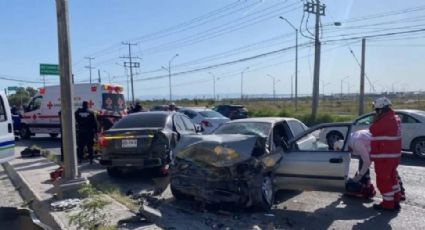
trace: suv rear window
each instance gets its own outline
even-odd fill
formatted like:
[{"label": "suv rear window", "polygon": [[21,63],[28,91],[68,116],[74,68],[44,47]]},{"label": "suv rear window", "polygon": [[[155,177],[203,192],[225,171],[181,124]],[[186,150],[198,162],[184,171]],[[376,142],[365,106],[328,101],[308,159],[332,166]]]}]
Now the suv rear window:
[{"label": "suv rear window", "polygon": [[199,113],[204,117],[224,117],[223,115],[215,111],[209,110],[205,110],[207,111],[200,111]]},{"label": "suv rear window", "polygon": [[125,117],[113,125],[112,129],[138,128],[160,128],[165,127],[167,120],[168,115],[164,114],[158,114],[143,113],[139,114],[136,114]]},{"label": "suv rear window", "polygon": [[3,99],[4,98],[0,97],[0,122],[6,121],[7,120],[6,111],[4,104]]}]

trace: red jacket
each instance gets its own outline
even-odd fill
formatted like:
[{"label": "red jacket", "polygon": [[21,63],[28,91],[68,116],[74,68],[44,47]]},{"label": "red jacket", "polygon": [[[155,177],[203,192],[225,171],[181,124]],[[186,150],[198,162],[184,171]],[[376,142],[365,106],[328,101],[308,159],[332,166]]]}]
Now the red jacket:
[{"label": "red jacket", "polygon": [[389,111],[391,112],[387,112],[373,122],[369,129],[372,135],[371,144],[371,149],[370,156],[372,160],[381,159],[392,159],[401,157],[401,134],[400,119],[393,111]]}]

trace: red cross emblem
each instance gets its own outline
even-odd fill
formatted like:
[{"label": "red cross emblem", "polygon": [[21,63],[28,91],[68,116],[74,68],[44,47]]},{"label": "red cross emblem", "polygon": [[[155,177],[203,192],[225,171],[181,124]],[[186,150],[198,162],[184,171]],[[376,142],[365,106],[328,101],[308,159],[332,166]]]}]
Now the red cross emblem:
[{"label": "red cross emblem", "polygon": [[53,106],[52,102],[50,100],[47,105],[47,106],[49,109],[50,110]]},{"label": "red cross emblem", "polygon": [[91,99],[88,104],[90,109],[91,108],[94,106],[94,103]]},{"label": "red cross emblem", "polygon": [[36,120],[37,118],[36,114],[33,114],[32,118],[34,119],[32,120]]}]

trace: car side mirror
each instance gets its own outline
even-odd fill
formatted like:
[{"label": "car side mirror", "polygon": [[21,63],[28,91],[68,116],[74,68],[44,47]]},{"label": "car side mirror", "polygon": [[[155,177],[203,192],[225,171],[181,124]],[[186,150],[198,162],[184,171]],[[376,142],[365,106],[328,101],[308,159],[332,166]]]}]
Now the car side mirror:
[{"label": "car side mirror", "polygon": [[203,127],[199,124],[195,124],[195,129],[196,133],[200,133],[204,131]]}]

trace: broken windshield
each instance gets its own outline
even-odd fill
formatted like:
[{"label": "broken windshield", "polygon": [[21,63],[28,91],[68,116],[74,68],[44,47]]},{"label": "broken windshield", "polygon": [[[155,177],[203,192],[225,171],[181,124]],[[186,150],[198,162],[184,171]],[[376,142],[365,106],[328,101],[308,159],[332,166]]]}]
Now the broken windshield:
[{"label": "broken windshield", "polygon": [[250,135],[254,135],[262,137],[267,137],[269,134],[271,129],[271,125],[270,123],[260,122],[235,122],[231,123],[228,123],[223,125],[216,130],[215,129],[214,134],[239,134]]}]

